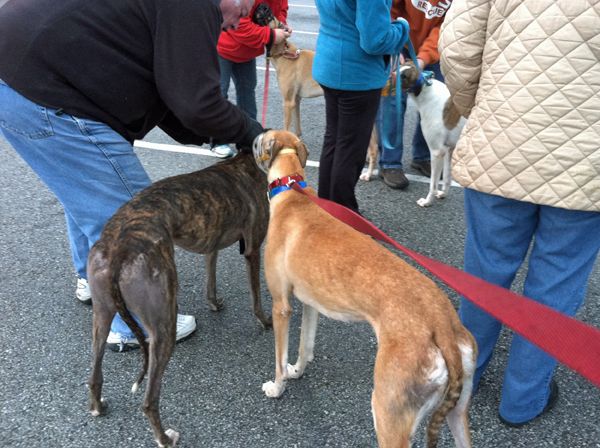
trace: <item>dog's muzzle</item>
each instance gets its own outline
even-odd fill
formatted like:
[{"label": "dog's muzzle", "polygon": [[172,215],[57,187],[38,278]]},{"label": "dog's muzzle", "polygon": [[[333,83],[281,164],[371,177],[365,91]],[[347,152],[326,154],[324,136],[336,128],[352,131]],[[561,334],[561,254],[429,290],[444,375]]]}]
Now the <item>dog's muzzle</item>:
[{"label": "dog's muzzle", "polygon": [[252,147],[255,161],[259,168],[266,173],[268,173],[269,167],[268,168],[271,157],[270,151],[265,147],[264,143],[264,139],[265,133],[261,133],[254,139]]}]

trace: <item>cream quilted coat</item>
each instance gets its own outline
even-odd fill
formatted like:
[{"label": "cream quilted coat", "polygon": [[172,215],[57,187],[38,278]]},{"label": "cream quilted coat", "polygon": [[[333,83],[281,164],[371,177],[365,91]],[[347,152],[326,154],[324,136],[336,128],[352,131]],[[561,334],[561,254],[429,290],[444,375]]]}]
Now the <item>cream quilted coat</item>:
[{"label": "cream quilted coat", "polygon": [[463,186],[483,192],[523,201],[569,209],[600,212],[600,0],[454,0],[442,26],[439,44],[442,68],[446,82],[460,111],[469,118],[453,155],[453,178]]}]

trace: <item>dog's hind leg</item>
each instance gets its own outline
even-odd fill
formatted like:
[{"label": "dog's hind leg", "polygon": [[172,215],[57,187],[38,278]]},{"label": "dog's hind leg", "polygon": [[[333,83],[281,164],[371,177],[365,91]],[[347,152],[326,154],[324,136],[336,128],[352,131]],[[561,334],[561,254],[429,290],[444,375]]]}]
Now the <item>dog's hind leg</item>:
[{"label": "dog's hind leg", "polygon": [[408,389],[414,380],[411,376],[412,370],[402,363],[404,370],[398,360],[401,360],[394,345],[384,343],[379,346],[375,362],[374,377],[374,385],[371,402],[373,418],[379,448],[410,448],[411,437],[418,423],[417,416],[417,410],[409,398]]},{"label": "dog's hind leg", "polygon": [[436,198],[441,199],[445,198],[448,195],[451,183],[451,150],[446,149],[443,160],[442,188],[436,192]]},{"label": "dog's hind leg", "polygon": [[102,414],[105,407],[101,396],[103,381],[102,366],[102,362],[105,350],[106,342],[110,329],[111,323],[116,311],[112,297],[110,295],[110,276],[106,270],[100,266],[106,265],[105,260],[96,251],[92,250],[92,255],[90,259],[88,274],[89,283],[93,298],[92,306],[93,308],[93,320],[92,343],[93,358],[91,375],[88,382],[90,403],[90,411],[93,416],[98,416]]},{"label": "dog's hind leg", "polygon": [[217,299],[216,284],[216,269],[218,254],[218,250],[205,254],[206,283],[205,296],[211,310],[214,311],[219,311],[224,308],[223,301]]},{"label": "dog's hind leg", "polygon": [[147,301],[153,305],[148,309],[140,309],[139,316],[148,334],[149,344],[149,362],[147,386],[144,399],[143,410],[148,419],[153,430],[155,439],[159,447],[174,447],[179,437],[178,433],[172,430],[163,431],[159,410],[159,402],[162,379],[175,345],[176,337],[177,307],[175,290],[170,291],[160,280],[147,287]]},{"label": "dog's hind leg", "polygon": [[442,174],[444,159],[444,150],[431,150],[431,172],[428,195],[424,198],[420,198],[417,202],[418,205],[422,207],[427,207],[433,204],[438,185]]},{"label": "dog's hind leg", "polygon": [[298,358],[296,364],[287,366],[287,377],[295,379],[300,378],[303,374],[307,364],[313,360],[314,356],[314,349],[318,320],[318,311],[309,305],[303,303],[303,311],[301,329],[300,341],[298,353]]},{"label": "dog's hind leg", "polygon": [[289,322],[292,310],[288,300],[292,289],[288,286],[278,285],[276,291],[270,280],[269,285],[271,291],[273,303],[272,313],[275,342],[275,360],[276,364],[275,375],[275,380],[263,383],[262,389],[268,397],[277,398],[285,391],[285,382],[287,375],[288,355],[289,333]]},{"label": "dog's hind leg", "polygon": [[262,306],[260,290],[260,247],[252,250],[250,254],[245,255],[246,266],[253,302],[253,313],[265,329],[272,327],[272,318],[265,316]]}]

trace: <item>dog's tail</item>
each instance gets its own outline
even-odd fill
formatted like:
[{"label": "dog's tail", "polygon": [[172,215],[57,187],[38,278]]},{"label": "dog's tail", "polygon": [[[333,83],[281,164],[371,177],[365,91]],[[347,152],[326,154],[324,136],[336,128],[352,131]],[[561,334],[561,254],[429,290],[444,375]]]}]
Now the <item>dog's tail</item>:
[{"label": "dog's tail", "polygon": [[441,351],[448,371],[448,383],[443,398],[438,406],[432,413],[427,429],[427,448],[436,448],[440,429],[447,415],[456,405],[461,395],[463,384],[463,370],[461,353],[456,341],[434,335],[434,339],[435,343]]},{"label": "dog's tail", "polygon": [[132,387],[132,393],[135,393],[143,380],[148,369],[148,364],[149,354],[148,345],[146,338],[142,329],[129,311],[123,298],[119,284],[122,265],[122,256],[117,255],[112,257],[110,269],[112,273],[111,286],[111,294],[115,304],[117,311],[121,316],[123,320],[133,332],[139,343],[143,356],[143,367]]}]

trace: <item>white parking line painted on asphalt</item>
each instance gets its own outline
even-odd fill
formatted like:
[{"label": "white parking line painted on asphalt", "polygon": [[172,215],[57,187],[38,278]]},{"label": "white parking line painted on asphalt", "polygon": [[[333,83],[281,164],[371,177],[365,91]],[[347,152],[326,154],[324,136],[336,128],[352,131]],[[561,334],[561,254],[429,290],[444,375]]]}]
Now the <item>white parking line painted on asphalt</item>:
[{"label": "white parking line painted on asphalt", "polygon": [[[213,152],[208,149],[193,146],[189,146],[174,144],[166,144],[149,142],[142,140],[134,140],[134,147],[139,148],[172,152],[192,154],[213,157],[217,157]],[[405,176],[411,181],[425,183],[429,183],[429,179],[423,176],[408,174]],[[317,161],[307,160],[307,166],[319,168],[319,162]],[[456,187],[460,186],[453,181],[452,186]],[[376,169],[373,174],[374,176],[378,175],[378,170]]]},{"label": "white parking line painted on asphalt", "polygon": [[312,35],[317,36],[318,34],[318,32],[302,31],[293,30],[292,35],[297,34]]},{"label": "white parking line painted on asphalt", "polygon": [[298,7],[299,8],[309,8],[316,9],[316,7],[315,5],[297,4],[288,4],[288,8],[294,8]]}]

